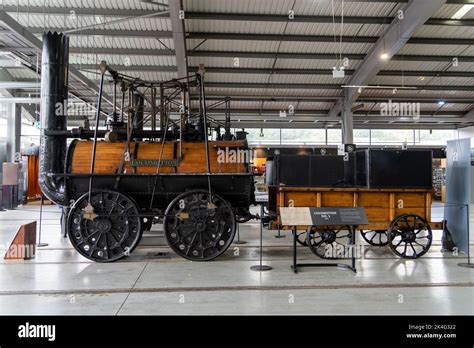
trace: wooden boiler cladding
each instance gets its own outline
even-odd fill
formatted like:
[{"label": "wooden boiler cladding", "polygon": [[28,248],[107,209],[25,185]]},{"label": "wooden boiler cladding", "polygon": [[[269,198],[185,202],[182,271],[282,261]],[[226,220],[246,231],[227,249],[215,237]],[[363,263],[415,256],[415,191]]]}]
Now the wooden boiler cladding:
[{"label": "wooden boiler cladding", "polygon": [[[179,142],[170,141],[165,143],[163,147],[159,173],[207,173],[205,142],[183,142],[183,155],[179,163]],[[130,162],[125,162],[124,173],[129,174],[155,174],[157,170],[157,161],[160,157],[162,143],[130,142]],[[242,160],[243,156],[235,156],[237,160],[230,163],[226,160],[218,162],[218,151],[239,151],[248,150],[242,141],[209,141],[209,149],[211,173],[247,173],[246,167]],[[125,147],[125,143],[112,143],[101,141],[97,142],[95,168],[94,173],[99,174],[112,174],[117,173]],[[70,168],[70,173],[87,175],[90,171],[93,141],[77,141],[71,145]],[[174,160],[175,164],[170,164],[169,160]]]}]

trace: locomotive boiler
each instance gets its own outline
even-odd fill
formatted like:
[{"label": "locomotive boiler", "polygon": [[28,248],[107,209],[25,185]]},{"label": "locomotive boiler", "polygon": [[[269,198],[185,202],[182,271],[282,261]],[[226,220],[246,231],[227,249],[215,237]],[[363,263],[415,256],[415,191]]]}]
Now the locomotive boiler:
[{"label": "locomotive boiler", "polygon": [[[247,151],[246,139],[237,140],[230,134],[230,118],[222,125],[216,121],[217,137],[211,142],[208,135],[212,122],[207,116],[203,72],[185,78],[161,83],[147,82],[118,73],[105,63],[101,63],[101,79],[94,128],[82,127],[74,129],[67,129],[67,116],[57,114],[57,106],[65,103],[68,95],[67,71],[68,67],[68,39],[64,34],[48,33],[43,38],[42,68],[40,186],[45,196],[56,204],[63,206],[66,213],[65,229],[71,243],[81,255],[98,262],[112,262],[129,255],[139,243],[144,231],[150,229],[153,223],[162,223],[166,239],[172,250],[182,257],[195,261],[211,260],[224,253],[233,241],[238,221],[250,220],[249,206],[254,203],[254,181],[247,162],[222,160],[222,151]],[[102,113],[103,88],[106,74],[111,76],[114,89],[112,111],[107,116],[105,127],[99,127]],[[190,90],[197,92],[199,106],[196,111],[191,108]],[[145,110],[145,100],[151,105],[151,110]],[[225,136],[220,135],[221,125],[226,129]],[[118,87],[123,97],[118,103]]]}]

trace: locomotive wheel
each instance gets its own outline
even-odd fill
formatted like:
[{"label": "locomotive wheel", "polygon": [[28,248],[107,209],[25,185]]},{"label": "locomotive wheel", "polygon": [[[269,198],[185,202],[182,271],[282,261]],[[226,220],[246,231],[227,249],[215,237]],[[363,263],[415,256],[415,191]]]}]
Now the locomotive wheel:
[{"label": "locomotive wheel", "polygon": [[213,259],[224,253],[231,244],[234,238],[236,230],[236,221],[232,207],[228,202],[218,195],[214,194],[212,196],[211,202],[209,202],[209,193],[204,190],[193,190],[182,194],[175,198],[170,204],[165,212],[164,225],[164,230],[169,246],[181,257],[194,261],[208,261]]},{"label": "locomotive wheel", "polygon": [[[83,256],[91,260],[98,262],[111,262],[116,261],[130,254],[138,244],[141,238],[143,230],[141,218],[137,216],[139,212],[137,205],[128,197],[118,192],[110,191],[102,191],[98,192],[92,192],[90,200],[88,192],[78,199],[70,210],[67,221],[67,227],[69,239],[76,250]],[[85,215],[85,209],[89,203],[93,207],[95,216],[91,218]]]},{"label": "locomotive wheel", "polygon": [[388,242],[387,232],[383,230],[366,230],[368,231],[360,230],[361,234],[364,240],[368,243],[373,246],[385,246],[389,243]]},{"label": "locomotive wheel", "polygon": [[431,228],[425,219],[416,214],[404,214],[393,220],[388,230],[388,234],[389,246],[395,254],[403,258],[412,259],[418,258],[425,254],[430,248],[432,241],[432,232]]},{"label": "locomotive wheel", "polygon": [[338,251],[342,247],[342,251],[345,252],[347,244],[350,244],[351,236],[350,227],[346,226],[342,226],[337,229],[322,227],[312,227],[307,230],[307,244],[312,253],[321,258],[334,260],[340,258]]}]

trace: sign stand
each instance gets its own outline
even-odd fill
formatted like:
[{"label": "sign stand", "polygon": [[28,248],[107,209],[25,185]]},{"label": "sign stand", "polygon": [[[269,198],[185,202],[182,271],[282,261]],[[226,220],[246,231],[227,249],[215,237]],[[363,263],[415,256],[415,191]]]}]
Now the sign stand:
[{"label": "sign stand", "polygon": [[292,229],[293,237],[293,264],[291,267],[295,274],[299,273],[298,272],[298,268],[309,267],[334,267],[345,268],[351,270],[355,273],[357,273],[355,262],[356,261],[355,256],[356,247],[355,242],[355,233],[357,226],[351,226],[351,243],[350,245],[352,250],[351,254],[351,264],[333,263],[316,264],[314,263],[308,264],[310,263],[297,263],[297,230],[296,226]]},{"label": "sign stand", "polygon": [[38,243],[35,245],[38,247],[45,247],[49,245],[48,243],[41,243],[42,222],[42,218],[44,199],[44,195],[42,194],[41,193],[40,211],[39,228],[38,239]]},{"label": "sign stand", "polygon": [[[293,237],[293,261],[292,270],[298,274],[298,267],[337,267],[349,269],[355,273],[357,272],[355,263],[356,253],[356,243],[355,232],[358,226],[368,224],[368,220],[364,208],[360,207],[326,207],[322,208],[300,207],[281,207],[280,212],[281,224],[292,229]],[[300,226],[308,226],[312,227],[325,226],[348,226],[350,231],[350,238],[351,264],[332,263],[316,264],[298,263],[297,258],[297,231]]]},{"label": "sign stand", "polygon": [[264,206],[262,202],[261,207],[260,228],[260,256],[259,263],[260,264],[251,266],[250,269],[253,271],[268,271],[273,269],[272,267],[267,265],[263,265],[262,257],[263,253],[263,224]]}]

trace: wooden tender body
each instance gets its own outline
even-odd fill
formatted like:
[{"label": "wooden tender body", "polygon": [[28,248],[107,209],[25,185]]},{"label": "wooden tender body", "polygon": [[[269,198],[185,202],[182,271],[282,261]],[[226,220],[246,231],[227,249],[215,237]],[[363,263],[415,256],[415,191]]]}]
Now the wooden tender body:
[{"label": "wooden tender body", "polygon": [[[413,213],[418,215],[424,219],[435,229],[443,228],[441,222],[431,222],[431,215],[432,196],[430,190],[420,189],[377,189],[355,188],[309,188],[287,187],[278,187],[276,197],[277,207],[287,207],[291,206],[298,207],[364,207],[369,221],[369,225],[359,226],[362,229],[369,230],[386,230],[389,224],[398,216],[409,213]],[[299,226],[305,228],[308,226]]]},{"label": "wooden tender body", "polygon": [[[389,245],[393,252],[400,257],[414,259],[422,256],[429,250],[432,240],[432,229],[442,229],[442,222],[432,222],[431,213],[431,207],[432,203],[431,190],[423,189],[381,189],[355,188],[281,187],[270,188],[269,207],[270,211],[276,214],[277,218],[273,225],[274,228],[280,226],[279,207],[364,207],[369,224],[357,227],[367,243],[374,246],[382,246]],[[322,258],[334,259],[344,257],[334,251],[354,244],[351,233],[346,232],[352,228],[348,226],[297,226],[297,240],[301,245],[308,246],[313,253]],[[281,228],[287,229],[288,225]]]}]

